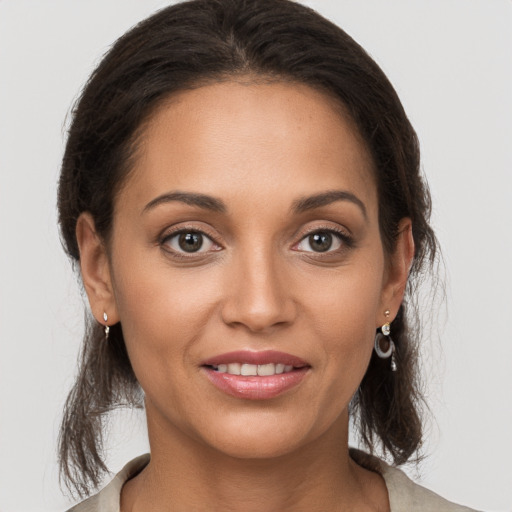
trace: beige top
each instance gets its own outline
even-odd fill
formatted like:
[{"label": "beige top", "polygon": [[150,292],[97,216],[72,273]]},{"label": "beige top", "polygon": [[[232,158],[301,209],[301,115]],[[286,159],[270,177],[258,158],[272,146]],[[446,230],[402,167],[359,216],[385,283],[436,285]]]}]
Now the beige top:
[{"label": "beige top", "polygon": [[[356,450],[350,450],[351,456],[357,463],[366,468],[380,473],[384,479],[388,490],[391,512],[477,512],[472,509],[451,503],[433,492],[413,482],[402,471],[387,464],[381,460]],[[102,491],[68,510],[68,512],[120,512],[120,500],[121,490],[125,482],[136,475],[149,463],[150,455],[146,454],[134,459],[127,464]]]}]

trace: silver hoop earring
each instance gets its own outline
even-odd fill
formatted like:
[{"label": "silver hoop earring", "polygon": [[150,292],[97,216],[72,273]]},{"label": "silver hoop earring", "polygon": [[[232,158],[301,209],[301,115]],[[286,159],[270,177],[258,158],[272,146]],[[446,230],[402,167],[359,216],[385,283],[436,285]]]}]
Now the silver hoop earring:
[{"label": "silver hoop earring", "polygon": [[110,328],[109,327],[106,323],[108,320],[108,316],[106,312],[103,313],[103,318],[105,323],[104,330],[105,337],[105,341],[108,341]]},{"label": "silver hoop earring", "polygon": [[[390,332],[391,330],[389,322],[380,327],[380,332],[376,333],[374,344],[375,351],[378,357],[384,359],[391,357],[391,369],[393,372],[397,371],[397,366],[395,358],[395,345],[393,341],[390,336]],[[384,342],[387,344],[387,348],[383,349],[380,342]]]}]

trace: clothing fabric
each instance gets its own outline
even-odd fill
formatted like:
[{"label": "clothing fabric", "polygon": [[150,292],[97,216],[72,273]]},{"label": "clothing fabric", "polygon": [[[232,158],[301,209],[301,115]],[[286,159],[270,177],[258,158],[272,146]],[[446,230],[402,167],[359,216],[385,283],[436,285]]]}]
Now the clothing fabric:
[{"label": "clothing fabric", "polygon": [[[391,512],[477,512],[472,509],[449,502],[433,492],[415,483],[405,475],[402,471],[387,464],[381,460],[357,450],[351,450],[350,455],[359,465],[381,474],[387,487]],[[149,463],[150,455],[146,454],[134,459],[127,464],[102,491],[68,510],[67,512],[120,512],[120,502],[121,490],[125,482],[137,475]]]}]

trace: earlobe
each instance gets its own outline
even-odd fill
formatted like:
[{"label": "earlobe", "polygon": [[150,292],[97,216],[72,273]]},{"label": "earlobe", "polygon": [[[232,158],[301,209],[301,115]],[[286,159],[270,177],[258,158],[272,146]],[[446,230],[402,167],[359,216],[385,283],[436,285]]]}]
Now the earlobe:
[{"label": "earlobe", "polygon": [[89,302],[93,315],[99,323],[104,324],[104,312],[108,314],[109,325],[119,322],[112,284],[107,253],[104,243],[96,232],[94,219],[90,213],[84,211],[77,220],[76,231],[76,235],[80,253],[80,265],[82,278]]}]

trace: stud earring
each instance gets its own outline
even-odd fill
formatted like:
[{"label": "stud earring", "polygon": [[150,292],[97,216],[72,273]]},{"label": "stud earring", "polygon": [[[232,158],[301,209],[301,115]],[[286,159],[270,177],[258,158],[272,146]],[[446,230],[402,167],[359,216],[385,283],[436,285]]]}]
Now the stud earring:
[{"label": "stud earring", "polygon": [[[376,334],[375,338],[374,347],[377,354],[379,358],[386,359],[391,357],[391,369],[393,372],[397,371],[397,366],[395,358],[395,345],[393,341],[390,336],[391,329],[389,324],[391,323],[387,322],[381,326],[380,331]],[[385,314],[386,318],[390,316],[390,311],[386,309]],[[387,348],[382,347],[381,343],[386,343],[383,345]]]},{"label": "stud earring", "polygon": [[108,341],[110,328],[109,327],[106,322],[108,321],[108,316],[106,312],[103,313],[103,317],[105,324],[104,329],[105,337],[105,341]]}]

